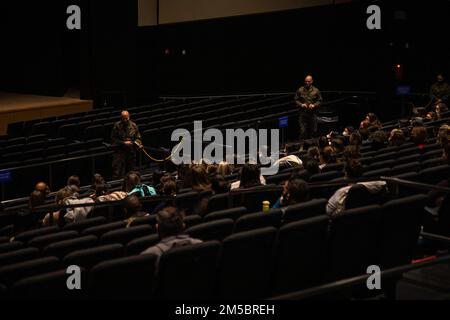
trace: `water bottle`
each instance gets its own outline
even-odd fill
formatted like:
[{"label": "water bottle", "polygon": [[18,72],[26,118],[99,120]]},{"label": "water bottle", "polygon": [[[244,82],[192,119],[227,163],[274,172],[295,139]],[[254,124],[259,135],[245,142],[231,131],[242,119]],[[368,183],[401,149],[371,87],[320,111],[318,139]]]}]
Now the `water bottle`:
[{"label": "water bottle", "polygon": [[263,204],[263,213],[269,213],[270,207],[270,202],[268,201],[264,201]]}]

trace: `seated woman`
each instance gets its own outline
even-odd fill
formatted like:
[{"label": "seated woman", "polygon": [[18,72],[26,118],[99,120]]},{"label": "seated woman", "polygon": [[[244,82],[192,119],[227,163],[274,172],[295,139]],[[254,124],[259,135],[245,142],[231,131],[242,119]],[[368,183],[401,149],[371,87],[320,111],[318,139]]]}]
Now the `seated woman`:
[{"label": "seated woman", "polygon": [[309,199],[309,189],[308,185],[304,180],[293,177],[284,183],[283,192],[282,196],[278,200],[272,208],[279,208],[308,201]]},{"label": "seated woman", "polygon": [[240,180],[235,182],[231,184],[231,190],[239,188],[250,188],[265,185],[265,179],[261,175],[261,171],[259,165],[255,164],[251,164],[247,163],[241,168],[240,175]]}]

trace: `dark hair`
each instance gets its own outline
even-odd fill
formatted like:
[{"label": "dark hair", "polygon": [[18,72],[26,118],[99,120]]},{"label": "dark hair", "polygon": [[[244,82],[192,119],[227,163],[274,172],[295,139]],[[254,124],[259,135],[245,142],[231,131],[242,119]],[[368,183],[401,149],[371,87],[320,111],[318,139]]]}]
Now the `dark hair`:
[{"label": "dark hair", "polygon": [[167,180],[169,181],[164,182],[162,190],[164,195],[167,196],[172,196],[176,194],[178,190],[177,191],[177,186],[176,182],[172,180]]},{"label": "dark hair", "polygon": [[327,146],[329,146],[329,142],[327,137],[325,136],[320,136],[318,139],[318,148],[319,146],[320,150],[322,150]]},{"label": "dark hair", "polygon": [[216,164],[210,164],[208,165],[206,170],[208,175],[211,176],[217,174],[218,169],[218,165]]},{"label": "dark hair", "polygon": [[183,232],[184,228],[184,212],[176,207],[171,206],[163,209],[157,213],[158,232],[161,239],[166,237],[175,236]]},{"label": "dark hair", "polygon": [[308,159],[304,164],[305,171],[306,169],[310,175],[312,175],[320,173],[319,163],[316,160],[312,159]]},{"label": "dark hair", "polygon": [[359,135],[360,133],[361,139],[361,143],[369,138],[370,134],[369,130],[366,128],[360,128],[358,131]]},{"label": "dark hair", "polygon": [[241,168],[240,179],[240,188],[249,188],[262,185],[261,184],[260,177],[261,173],[259,165],[255,164],[251,164],[247,163]]},{"label": "dark hair", "polygon": [[58,191],[55,197],[55,202],[58,204],[65,199],[72,196],[76,194],[76,189],[72,187],[74,185],[70,185],[63,188]]},{"label": "dark hair", "polygon": [[225,193],[229,191],[230,189],[230,185],[226,179],[221,175],[216,175],[211,178],[211,187],[214,193],[217,194]]},{"label": "dark hair", "polygon": [[39,191],[35,190],[30,194],[28,206],[31,211],[36,207],[43,205],[45,202],[46,197],[44,192]]},{"label": "dark hair", "polygon": [[331,141],[331,145],[334,149],[336,153],[341,153],[343,152],[345,147],[343,139],[339,138],[336,138]]},{"label": "dark hair", "polygon": [[96,173],[95,175],[94,173],[92,184],[93,186],[101,184],[105,184],[105,180],[101,174]]},{"label": "dark hair", "polygon": [[337,163],[336,155],[334,149],[330,146],[326,147],[325,147],[321,154],[321,158],[325,164]]},{"label": "dark hair", "polygon": [[353,180],[358,179],[363,176],[364,170],[364,169],[362,165],[359,161],[355,160],[349,160],[346,162],[345,169],[345,170],[347,178]]},{"label": "dark hair", "polygon": [[287,197],[286,201],[288,205],[298,203],[304,202],[309,200],[309,186],[304,180],[296,178],[295,179],[291,179],[288,181],[287,188],[287,193],[286,197]]},{"label": "dark hair", "polygon": [[140,176],[134,172],[131,172],[127,174],[124,179],[122,189],[123,191],[128,193],[129,192],[136,186],[140,184],[141,182]]},{"label": "dark hair", "polygon": [[317,161],[319,161],[320,157],[320,151],[318,147],[310,147],[307,152],[308,152],[308,155],[313,159]]},{"label": "dark hair", "polygon": [[346,161],[350,159],[357,159],[361,157],[361,154],[358,147],[354,145],[349,145],[345,147],[343,155],[343,159]]},{"label": "dark hair", "polygon": [[209,180],[205,167],[202,165],[191,165],[187,171],[185,175],[184,186],[186,188],[193,188],[191,189],[202,191],[209,190],[211,186]]},{"label": "dark hair", "polygon": [[125,218],[129,218],[141,210],[142,206],[142,205],[139,198],[135,195],[130,195],[132,196],[128,196],[125,200],[124,207],[125,214]]},{"label": "dark hair", "polygon": [[78,187],[78,189],[81,185],[81,182],[79,177],[77,175],[73,175],[69,177],[67,181],[67,185],[74,185]]},{"label": "dark hair", "polygon": [[415,126],[411,131],[411,137],[413,142],[418,145],[423,144],[424,144],[427,138],[427,129],[423,126]]},{"label": "dark hair", "polygon": [[405,135],[403,131],[399,129],[393,129],[390,134],[389,141],[389,145],[392,146],[400,146],[404,144],[406,140]]},{"label": "dark hair", "polygon": [[388,138],[386,132],[385,132],[381,130],[376,130],[371,136],[371,146],[373,150],[378,150],[383,148],[387,146],[386,145]]}]

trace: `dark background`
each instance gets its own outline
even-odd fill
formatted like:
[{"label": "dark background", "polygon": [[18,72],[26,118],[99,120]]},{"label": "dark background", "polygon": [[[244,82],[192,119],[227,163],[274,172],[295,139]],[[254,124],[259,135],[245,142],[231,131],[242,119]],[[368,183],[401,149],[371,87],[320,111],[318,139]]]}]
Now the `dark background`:
[{"label": "dark background", "polygon": [[[96,106],[111,102],[130,105],[143,104],[163,95],[198,95],[295,91],[307,73],[313,74],[318,87],[323,90],[373,91],[377,93],[381,110],[387,111],[395,97],[395,87],[399,84],[412,85],[412,92],[427,92],[437,72],[448,72],[450,68],[449,54],[446,49],[450,27],[450,2],[445,0],[422,3],[407,1],[355,1],[351,3],[264,14],[137,28],[137,1],[74,0],[29,2],[20,0],[6,0],[0,4],[0,12],[2,48],[0,80],[0,90],[14,92],[61,96],[70,88],[81,89],[81,98],[94,99]],[[66,8],[71,4],[80,5],[82,12],[82,31],[70,31],[66,29]],[[366,7],[373,3],[382,7],[382,30],[371,31],[366,28]],[[401,11],[406,19],[396,19],[396,11]],[[396,64],[401,64],[401,74],[395,74]]]}]

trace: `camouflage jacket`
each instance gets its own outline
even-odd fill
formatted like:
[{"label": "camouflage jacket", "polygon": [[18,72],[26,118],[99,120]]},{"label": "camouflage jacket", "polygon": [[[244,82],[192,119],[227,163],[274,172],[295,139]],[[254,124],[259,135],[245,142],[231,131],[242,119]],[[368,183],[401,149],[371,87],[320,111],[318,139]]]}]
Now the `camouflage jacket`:
[{"label": "camouflage jacket", "polygon": [[113,128],[111,135],[111,141],[113,145],[118,146],[124,146],[124,142],[127,141],[132,141],[141,140],[141,136],[139,130],[137,126],[134,122],[130,121],[129,125],[126,127],[123,125],[121,121],[117,122],[116,122]]},{"label": "camouflage jacket", "polygon": [[322,101],[322,97],[320,91],[316,87],[312,86],[308,89],[307,88],[303,86],[297,90],[295,97],[295,101],[300,108],[300,104],[306,104],[308,105],[313,103],[315,107],[314,110],[315,112],[320,105],[321,105]]}]

